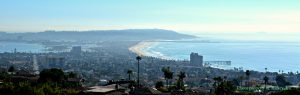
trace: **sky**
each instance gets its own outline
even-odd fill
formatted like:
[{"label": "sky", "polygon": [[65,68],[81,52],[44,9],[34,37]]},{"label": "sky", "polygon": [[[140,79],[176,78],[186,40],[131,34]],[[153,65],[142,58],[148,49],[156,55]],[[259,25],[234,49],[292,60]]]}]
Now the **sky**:
[{"label": "sky", "polygon": [[11,32],[36,32],[48,30],[68,30],[72,31],[95,30],[135,29],[163,29],[174,30],[180,32],[250,32],[279,32],[300,33],[300,0],[0,0],[0,31]]}]

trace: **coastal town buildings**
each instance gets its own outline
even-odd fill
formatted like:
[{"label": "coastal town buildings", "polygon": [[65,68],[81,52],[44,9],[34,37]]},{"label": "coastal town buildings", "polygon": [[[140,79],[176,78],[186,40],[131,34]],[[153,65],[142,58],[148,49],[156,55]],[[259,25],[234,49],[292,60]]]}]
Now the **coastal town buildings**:
[{"label": "coastal town buildings", "polygon": [[52,56],[48,56],[46,57],[46,61],[47,63],[45,64],[49,65],[46,67],[51,68],[62,68],[65,63],[65,58],[64,57]]},{"label": "coastal town buildings", "polygon": [[80,56],[82,51],[82,50],[81,46],[73,46],[70,52],[75,55],[78,56]]}]

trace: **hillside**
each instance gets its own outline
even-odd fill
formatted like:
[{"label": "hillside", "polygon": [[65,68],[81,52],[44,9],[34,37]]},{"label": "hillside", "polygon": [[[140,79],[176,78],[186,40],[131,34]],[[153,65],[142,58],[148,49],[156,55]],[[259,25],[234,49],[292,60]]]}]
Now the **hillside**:
[{"label": "hillside", "polygon": [[49,31],[39,32],[15,33],[11,33],[1,32],[0,35],[0,40],[25,40],[29,41],[36,40],[52,40],[63,41],[61,40],[68,41],[135,41],[144,40],[159,39],[170,40],[186,38],[193,38],[194,36],[182,34],[177,33],[177,32],[169,30],[155,29],[128,29],[126,30],[104,30],[84,31]]}]

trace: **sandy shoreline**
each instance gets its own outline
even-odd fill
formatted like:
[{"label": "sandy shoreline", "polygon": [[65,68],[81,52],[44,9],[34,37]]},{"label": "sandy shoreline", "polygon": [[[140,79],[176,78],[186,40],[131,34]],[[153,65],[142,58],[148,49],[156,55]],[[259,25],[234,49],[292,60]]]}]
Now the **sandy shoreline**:
[{"label": "sandy shoreline", "polygon": [[135,45],[130,47],[129,50],[137,54],[137,55],[144,56],[151,56],[151,53],[148,52],[143,49],[145,49],[153,45],[158,43],[159,42],[149,41],[141,41],[143,42],[139,42],[139,43]]},{"label": "sandy shoreline", "polygon": [[137,44],[129,48],[129,50],[135,53],[140,56],[148,56],[164,59],[169,60],[173,59],[169,57],[164,55],[165,54],[159,53],[161,52],[151,51],[147,51],[148,49],[160,43],[158,42],[160,41],[143,41],[141,42],[140,42]]}]

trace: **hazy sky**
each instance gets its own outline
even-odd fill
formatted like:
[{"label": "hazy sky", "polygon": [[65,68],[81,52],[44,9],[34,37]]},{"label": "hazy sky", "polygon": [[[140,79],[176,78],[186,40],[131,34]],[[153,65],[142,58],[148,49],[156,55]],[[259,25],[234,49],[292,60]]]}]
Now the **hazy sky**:
[{"label": "hazy sky", "polygon": [[0,31],[23,32],[32,32],[48,30],[96,30],[117,29],[152,28],[169,29],[184,32],[300,32],[300,0],[46,0],[0,0]]}]

